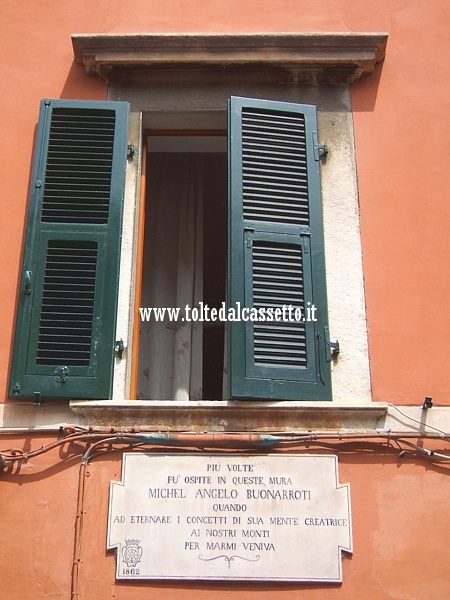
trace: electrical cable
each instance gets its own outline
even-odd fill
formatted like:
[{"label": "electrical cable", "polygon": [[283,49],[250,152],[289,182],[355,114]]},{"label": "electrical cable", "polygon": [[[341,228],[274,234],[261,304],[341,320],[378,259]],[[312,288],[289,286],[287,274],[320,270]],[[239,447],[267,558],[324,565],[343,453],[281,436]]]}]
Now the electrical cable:
[{"label": "electrical cable", "polygon": [[0,452],[0,462],[3,470],[13,463],[27,462],[29,459],[71,442],[86,442],[88,448],[73,448],[72,455],[83,454],[84,460],[88,461],[94,455],[106,444],[128,445],[132,448],[150,446],[192,448],[219,448],[224,450],[268,449],[275,451],[277,447],[300,446],[308,448],[328,447],[338,451],[351,445],[353,450],[362,449],[382,447],[387,441],[387,447],[394,441],[402,451],[401,444],[408,445],[422,455],[448,460],[450,457],[443,453],[425,449],[408,441],[404,438],[437,439],[431,436],[412,434],[395,434],[390,431],[362,434],[351,432],[342,432],[338,434],[331,432],[310,432],[302,434],[274,435],[250,433],[245,434],[231,433],[209,434],[192,432],[186,433],[164,433],[158,432],[150,433],[122,431],[114,432],[85,430],[77,432],[73,432],[36,449],[26,452],[18,447]]},{"label": "electrical cable", "polygon": [[420,454],[424,454],[431,458],[442,460],[450,460],[450,455],[445,454],[424,448],[418,445],[406,440],[401,440],[401,444],[402,443],[413,448]]},{"label": "electrical cable", "polygon": [[387,403],[388,406],[395,409],[396,410],[405,418],[418,424],[422,427],[426,427],[435,431],[439,433],[440,437],[445,438],[445,437],[449,437],[450,434],[445,432],[442,430],[436,427],[430,425],[424,422],[414,418],[408,415],[399,409],[396,405],[389,403]]}]

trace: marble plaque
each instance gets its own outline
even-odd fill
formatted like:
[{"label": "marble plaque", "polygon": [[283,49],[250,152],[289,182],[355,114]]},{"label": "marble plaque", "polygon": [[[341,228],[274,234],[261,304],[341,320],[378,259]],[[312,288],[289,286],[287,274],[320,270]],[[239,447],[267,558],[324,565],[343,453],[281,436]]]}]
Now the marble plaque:
[{"label": "marble plaque", "polygon": [[340,582],[342,578],[341,551],[352,552],[352,544],[349,484],[339,485],[337,456],[328,455],[156,454],[125,453],[123,457],[122,482],[111,481],[107,545],[109,549],[117,548],[117,579],[259,580],[313,582]]}]

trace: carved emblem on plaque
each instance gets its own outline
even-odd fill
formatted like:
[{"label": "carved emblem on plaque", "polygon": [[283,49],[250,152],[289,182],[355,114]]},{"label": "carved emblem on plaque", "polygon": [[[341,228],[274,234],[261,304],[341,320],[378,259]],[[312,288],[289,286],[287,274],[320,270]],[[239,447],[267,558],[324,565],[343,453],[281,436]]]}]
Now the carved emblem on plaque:
[{"label": "carved emblem on plaque", "polygon": [[126,545],[122,548],[123,558],[128,567],[136,567],[137,563],[141,561],[143,550],[140,545],[140,540],[131,539],[129,540],[125,540]]}]

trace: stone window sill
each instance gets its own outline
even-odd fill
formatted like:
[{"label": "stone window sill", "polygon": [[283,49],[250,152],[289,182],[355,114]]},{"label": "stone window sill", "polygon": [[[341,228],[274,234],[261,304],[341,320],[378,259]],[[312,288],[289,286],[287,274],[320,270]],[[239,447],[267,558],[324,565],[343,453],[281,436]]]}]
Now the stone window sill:
[{"label": "stone window sill", "polygon": [[194,401],[188,402],[166,401],[96,401],[71,401],[70,408],[79,416],[81,425],[111,426],[120,427],[137,427],[157,431],[198,431],[227,432],[274,431],[279,432],[319,430],[360,431],[373,431],[383,422],[387,412],[387,404],[367,403],[356,405],[319,402],[221,401]]}]

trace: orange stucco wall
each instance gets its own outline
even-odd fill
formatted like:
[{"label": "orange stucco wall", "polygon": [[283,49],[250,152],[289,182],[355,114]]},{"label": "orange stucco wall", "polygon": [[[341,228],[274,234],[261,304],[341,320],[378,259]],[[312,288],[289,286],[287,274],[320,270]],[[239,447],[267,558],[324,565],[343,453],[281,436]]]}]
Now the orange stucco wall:
[{"label": "orange stucco wall", "polygon": [[[450,272],[448,265],[450,205],[447,198],[450,187],[450,171],[446,163],[449,145],[450,7],[448,0],[231,0],[106,0],[66,2],[59,0],[0,0],[0,184],[0,317],[0,400],[6,400],[10,353],[34,134],[40,98],[106,98],[105,83],[85,75],[82,67],[73,63],[71,33],[177,32],[387,31],[389,36],[386,60],[372,77],[357,82],[352,89],[373,400],[419,405],[427,394],[439,405],[450,405],[449,333],[450,311]],[[308,599],[447,600],[450,588],[448,542],[450,520],[446,469],[418,459],[398,460],[396,454],[381,448],[364,452],[339,451],[341,481],[351,484],[353,515],[354,555],[343,560],[344,582],[341,586],[283,585],[115,583],[115,555],[106,551],[105,536],[109,481],[120,477],[120,455],[93,460],[88,469],[79,600],[139,600],[151,596],[156,600],[227,599],[292,600],[300,595]],[[51,451],[0,475],[0,597],[11,600],[70,597],[79,458],[71,449]],[[29,435],[0,435],[0,450],[15,447],[35,449],[50,440]]]},{"label": "orange stucco wall", "polygon": [[[207,600],[213,594],[217,600],[254,598],[258,600],[292,600],[300,595],[309,600],[365,598],[369,600],[421,600],[425,598],[447,600],[449,587],[448,566],[448,540],[450,533],[450,511],[445,470],[418,459],[398,459],[396,451],[374,447],[363,455],[348,449],[339,453],[340,480],[351,485],[354,555],[343,557],[343,584],[320,585],[259,583],[255,584],[208,582],[115,582],[115,553],[106,550],[106,537],[109,491],[109,481],[121,479],[121,454],[107,454],[93,459],[87,467],[83,512],[84,518],[81,542],[81,562],[78,581],[79,599],[95,600],[140,600],[149,596],[157,600],[177,598]],[[18,473],[8,472],[1,484],[1,524],[0,555],[5,573],[0,582],[1,597],[10,600],[28,600],[40,598],[70,599],[73,540],[78,483],[79,457],[73,457],[74,447],[67,446],[33,458]],[[34,438],[32,444],[35,449],[51,440]],[[160,551],[170,553],[170,545]],[[10,444],[23,444],[21,438]]]},{"label": "orange stucco wall", "polygon": [[[450,6],[444,2],[429,3],[419,1],[410,3],[376,3],[385,16],[370,12],[363,25],[368,28],[374,15],[378,25],[390,32],[388,57],[374,79],[356,83],[353,89],[353,100],[356,138],[362,233],[373,391],[375,400],[413,403],[424,394],[434,396],[438,402],[448,404],[449,374],[446,365],[448,310],[448,222],[450,214],[445,198],[450,182],[449,171],[443,159],[448,141],[449,122],[447,112],[450,100],[449,88],[445,83],[449,72],[448,57],[450,48],[446,27],[450,17]],[[376,87],[377,94],[368,98]]]},{"label": "orange stucco wall", "polygon": [[[2,135],[0,141],[2,184],[2,256],[0,343],[4,351],[0,357],[0,395],[5,398],[15,300],[34,131],[40,97],[104,98],[107,92],[102,81],[86,77],[81,66],[74,64],[70,37],[72,33],[170,32],[383,31],[390,33],[386,60],[373,77],[356,83],[353,88],[354,113],[372,381],[374,400],[417,404],[427,394],[441,404],[449,404],[450,371],[447,367],[448,343],[443,330],[450,317],[447,236],[448,205],[445,199],[450,177],[445,161],[448,138],[448,81],[450,41],[447,34],[450,10],[447,0],[435,0],[432,4],[419,0],[360,1],[346,0],[311,1],[284,0],[275,3],[267,0],[189,2],[170,0],[164,3],[142,0],[132,2],[109,1],[65,3],[55,1],[18,3],[6,0],[1,3],[1,95]],[[10,219],[12,206],[15,218]]]}]

